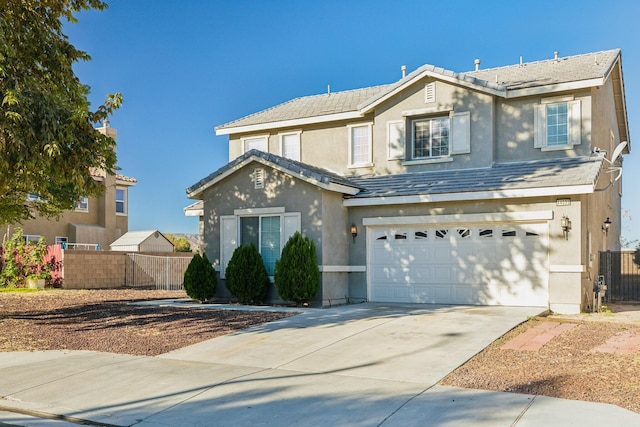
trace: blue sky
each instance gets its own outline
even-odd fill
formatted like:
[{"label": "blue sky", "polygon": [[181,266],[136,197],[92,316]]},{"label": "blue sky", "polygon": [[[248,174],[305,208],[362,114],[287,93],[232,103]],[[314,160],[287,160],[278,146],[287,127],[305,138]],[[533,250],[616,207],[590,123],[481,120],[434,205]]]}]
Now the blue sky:
[{"label": "blue sky", "polygon": [[625,156],[623,208],[631,214],[623,223],[623,237],[640,240],[640,202],[636,188],[640,171],[636,140],[639,130],[634,119],[640,110],[640,48],[637,18],[640,14],[640,1],[619,1],[413,1],[280,1],[108,0],[108,10],[78,13],[79,23],[64,26],[72,44],[90,54],[93,59],[74,67],[81,81],[91,87],[91,102],[98,106],[109,92],[122,92],[125,105],[111,118],[111,126],[118,130],[118,156],[121,173],[138,179],[138,185],[130,190],[129,230],[156,229],[176,233],[197,233],[197,218],[183,216],[183,207],[190,203],[184,189],[228,162],[227,136],[215,137],[214,127],[293,98],[326,92],[328,86],[337,91],[394,82],[401,77],[401,64],[410,72],[426,62],[459,72],[473,70],[475,58],[480,58],[482,68],[517,64],[521,55],[525,62],[551,58],[556,50],[563,56],[621,48],[633,155]]}]

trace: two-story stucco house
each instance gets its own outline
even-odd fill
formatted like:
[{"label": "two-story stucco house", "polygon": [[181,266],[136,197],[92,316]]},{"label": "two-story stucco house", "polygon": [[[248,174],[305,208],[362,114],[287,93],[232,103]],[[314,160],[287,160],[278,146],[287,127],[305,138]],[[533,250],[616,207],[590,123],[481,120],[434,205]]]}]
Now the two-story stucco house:
[{"label": "two-story stucco house", "polygon": [[[229,135],[229,163],[187,189],[188,197],[202,201],[197,207],[206,251],[224,282],[225,268],[236,246],[254,241],[270,274],[288,237],[298,230],[315,240],[323,282],[317,300],[324,305],[360,301],[418,303],[538,306],[564,313],[574,313],[592,306],[599,251],[619,248],[622,184],[619,178],[622,154],[610,163],[616,147],[627,155],[630,148],[620,50],[613,50],[568,57],[555,56],[547,60],[461,73],[426,64],[392,84],[298,98],[217,127],[216,135]],[[220,284],[220,297],[228,295]]]},{"label": "two-story stucco house", "polygon": [[[98,170],[92,171],[93,178],[104,186],[104,191],[100,197],[83,197],[74,210],[63,212],[59,218],[55,219],[39,217],[25,221],[21,224],[15,224],[10,228],[21,227],[28,241],[37,241],[40,237],[44,237],[47,244],[65,244],[70,248],[75,247],[82,249],[109,249],[109,245],[128,231],[128,197],[129,189],[137,183],[136,179],[119,174],[112,175]],[[97,128],[98,131],[115,139],[117,135],[116,129],[110,127],[107,120],[102,127]]]}]

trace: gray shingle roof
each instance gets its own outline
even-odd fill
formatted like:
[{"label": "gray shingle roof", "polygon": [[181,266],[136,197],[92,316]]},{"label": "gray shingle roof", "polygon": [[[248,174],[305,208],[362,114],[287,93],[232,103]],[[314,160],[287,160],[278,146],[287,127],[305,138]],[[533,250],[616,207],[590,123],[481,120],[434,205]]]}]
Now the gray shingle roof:
[{"label": "gray shingle roof", "polygon": [[561,57],[557,60],[551,59],[495,68],[465,72],[456,72],[428,64],[423,65],[396,83],[365,88],[297,98],[217,127],[216,130],[272,123],[292,120],[326,116],[339,113],[356,112],[410,81],[424,72],[458,80],[479,87],[500,91],[521,89],[607,77],[620,53],[619,49],[565,57]]},{"label": "gray shingle roof", "polygon": [[222,129],[243,126],[252,125],[313,117],[356,111],[359,104],[365,101],[380,92],[385,90],[389,85],[377,86],[338,92],[296,98],[270,108],[222,125],[215,128]]},{"label": "gray shingle roof", "polygon": [[486,191],[496,191],[520,189],[552,187],[584,185],[594,185],[602,164],[602,155],[594,155],[589,157],[579,157],[496,164],[492,168],[412,173],[380,176],[351,178],[351,182],[366,189],[355,195],[346,197],[351,198],[387,197]]},{"label": "gray shingle roof", "polygon": [[519,89],[601,78],[607,76],[620,53],[619,48],[605,51],[558,58],[558,60],[552,59],[525,63],[516,65],[466,72],[463,75],[505,86],[509,90]]},{"label": "gray shingle roof", "polygon": [[323,184],[338,184],[358,189],[362,189],[358,185],[344,177],[327,170],[300,162],[291,160],[277,155],[256,150],[251,150],[207,176],[190,187],[186,189],[187,194],[193,193],[241,163],[254,156],[274,165],[276,165],[290,172],[306,177]]},{"label": "gray shingle roof", "polygon": [[489,168],[397,174],[368,177],[344,177],[323,169],[256,150],[251,150],[198,182],[186,190],[189,195],[198,190],[237,165],[254,156],[294,173],[309,177],[318,182],[326,184],[334,183],[361,190],[357,195],[345,195],[346,198],[362,198],[389,197],[487,191],[496,191],[571,186],[594,185],[596,181],[603,162],[603,154],[586,157],[561,158],[496,164]]}]

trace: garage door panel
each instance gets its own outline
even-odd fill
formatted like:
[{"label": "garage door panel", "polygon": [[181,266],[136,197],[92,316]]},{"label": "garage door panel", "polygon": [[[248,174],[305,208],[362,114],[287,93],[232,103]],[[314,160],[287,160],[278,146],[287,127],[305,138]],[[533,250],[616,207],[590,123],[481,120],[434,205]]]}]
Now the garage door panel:
[{"label": "garage door panel", "polygon": [[[497,224],[476,226],[434,227],[407,227],[374,233],[387,236],[386,240],[374,240],[369,247],[370,294],[373,301],[424,302],[452,304],[527,305],[544,306],[548,305],[548,224],[517,225]],[[395,236],[404,236],[400,240]]]}]

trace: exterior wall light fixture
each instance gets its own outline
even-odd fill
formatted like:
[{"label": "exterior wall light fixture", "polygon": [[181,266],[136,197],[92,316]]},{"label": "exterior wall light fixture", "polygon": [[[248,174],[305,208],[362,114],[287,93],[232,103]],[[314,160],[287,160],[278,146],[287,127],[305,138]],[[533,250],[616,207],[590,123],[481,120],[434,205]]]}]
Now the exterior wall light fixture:
[{"label": "exterior wall light fixture", "polygon": [[564,237],[565,235],[565,240],[568,240],[569,231],[570,231],[572,227],[571,220],[565,215],[564,214],[561,220],[561,227],[563,231]]},{"label": "exterior wall light fixture", "polygon": [[352,223],[350,230],[351,234],[353,238],[353,242],[355,243],[355,239],[358,233],[356,225]]},{"label": "exterior wall light fixture", "polygon": [[608,232],[610,228],[612,223],[609,217],[607,217],[602,226],[602,231],[606,233],[607,237],[608,236]]}]

